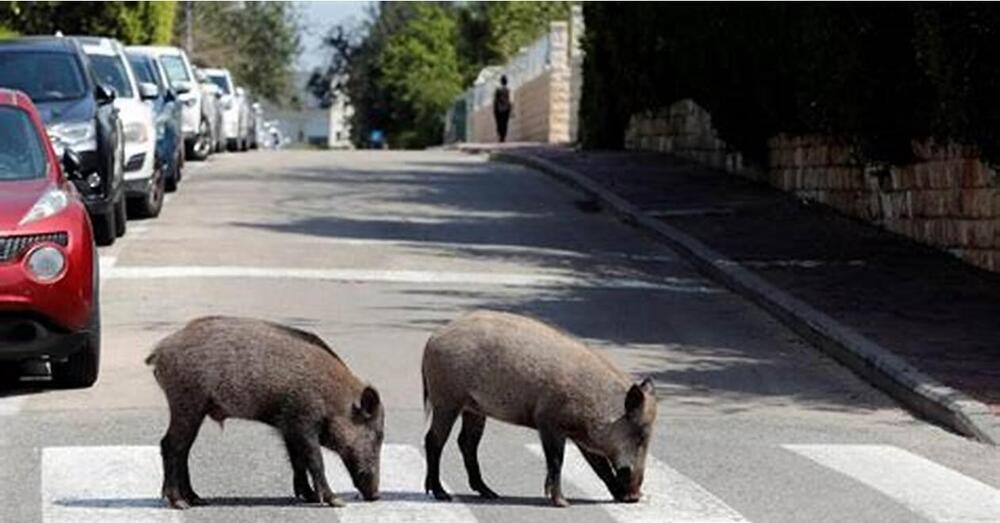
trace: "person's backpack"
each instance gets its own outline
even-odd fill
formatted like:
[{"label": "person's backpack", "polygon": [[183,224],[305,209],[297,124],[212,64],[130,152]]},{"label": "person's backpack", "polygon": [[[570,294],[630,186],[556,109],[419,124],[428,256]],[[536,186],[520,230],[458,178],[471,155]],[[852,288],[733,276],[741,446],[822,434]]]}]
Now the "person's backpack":
[{"label": "person's backpack", "polygon": [[501,87],[496,90],[494,98],[494,111],[499,112],[510,112],[512,108],[510,98],[510,93],[508,89],[504,87]]}]

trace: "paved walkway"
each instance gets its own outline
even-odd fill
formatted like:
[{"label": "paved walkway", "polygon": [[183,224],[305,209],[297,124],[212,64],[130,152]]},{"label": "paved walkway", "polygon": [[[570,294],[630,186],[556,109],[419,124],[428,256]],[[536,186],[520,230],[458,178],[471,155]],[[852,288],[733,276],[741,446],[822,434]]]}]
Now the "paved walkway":
[{"label": "paved walkway", "polygon": [[1000,414],[1000,275],[973,268],[948,255],[839,214],[823,206],[803,202],[786,193],[668,155],[636,152],[581,152],[563,148],[536,148],[520,150],[579,172],[649,213],[690,235],[796,297],[884,346],[924,373],[989,405],[993,414]]}]

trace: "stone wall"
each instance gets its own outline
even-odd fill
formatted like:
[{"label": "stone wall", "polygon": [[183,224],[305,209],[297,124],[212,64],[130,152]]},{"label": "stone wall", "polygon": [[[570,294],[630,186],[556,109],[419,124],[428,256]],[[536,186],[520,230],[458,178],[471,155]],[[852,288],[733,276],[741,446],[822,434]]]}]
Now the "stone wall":
[{"label": "stone wall", "polygon": [[914,144],[914,150],[918,158],[914,164],[898,166],[861,166],[849,145],[824,136],[781,136],[769,140],[769,179],[771,184],[806,199],[823,203],[849,215],[866,220],[923,243],[945,249],[973,265],[1000,272],[1000,194],[997,173],[980,161],[974,149],[955,145],[937,146],[931,143]]},{"label": "stone wall", "polygon": [[[570,28],[568,22],[552,22],[546,35],[525,49],[506,66],[484,71],[474,87],[464,96],[471,101],[471,112],[468,120],[466,142],[487,143],[497,142],[492,105],[492,95],[501,74],[508,75],[514,109],[509,123],[507,141],[515,142],[569,143],[572,139],[576,117],[572,110],[573,103]],[[540,54],[542,63],[537,62]]]},{"label": "stone wall", "polygon": [[827,136],[802,136],[780,135],[768,140],[769,164],[757,169],[743,165],[740,155],[726,146],[712,129],[710,115],[689,99],[656,114],[636,115],[629,126],[626,143],[628,148],[671,152],[732,173],[761,180],[804,199],[825,204],[845,214],[873,223],[922,243],[944,249],[972,264],[988,270],[1000,271],[1000,175],[983,163],[974,149],[951,144],[944,145],[927,142],[913,144],[916,161],[908,165],[863,164],[857,151],[849,143]]},{"label": "stone wall", "polygon": [[581,4],[574,4],[571,8],[569,43],[569,62],[570,72],[569,81],[570,97],[569,120],[569,142],[579,142],[579,121],[580,103],[582,98],[584,53],[582,47],[582,41],[585,31],[585,22]]},{"label": "stone wall", "polygon": [[625,143],[626,149],[652,150],[670,153],[716,168],[751,177],[760,177],[759,172],[746,166],[740,153],[732,149],[719,137],[711,122],[711,115],[703,108],[690,99],[684,99],[662,110],[633,115],[626,131]]}]

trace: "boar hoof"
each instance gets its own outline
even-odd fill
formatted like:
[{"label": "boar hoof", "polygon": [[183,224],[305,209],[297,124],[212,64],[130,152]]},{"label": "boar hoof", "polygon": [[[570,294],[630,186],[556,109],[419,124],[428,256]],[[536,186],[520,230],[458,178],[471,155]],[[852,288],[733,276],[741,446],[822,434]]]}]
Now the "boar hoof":
[{"label": "boar hoof", "polygon": [[554,507],[564,508],[570,506],[570,504],[562,495],[557,497],[552,497],[551,502]]},{"label": "boar hoof", "polygon": [[499,495],[491,489],[485,485],[481,485],[472,489],[479,493],[482,498],[491,500],[498,499]]},{"label": "boar hoof", "polygon": [[318,496],[314,490],[310,489],[296,489],[295,497],[301,501],[308,503],[317,503],[320,501]]},{"label": "boar hoof", "polygon": [[185,510],[193,506],[188,501],[180,497],[169,496],[164,498],[169,508],[180,510]]},{"label": "boar hoof", "polygon": [[334,494],[331,493],[323,496],[322,503],[331,507],[338,508],[344,507],[346,506],[345,502]]},{"label": "boar hoof", "polygon": [[450,502],[452,500],[452,496],[443,489],[441,488],[435,488],[433,489],[429,489],[432,494],[436,500],[441,501],[446,501]]}]

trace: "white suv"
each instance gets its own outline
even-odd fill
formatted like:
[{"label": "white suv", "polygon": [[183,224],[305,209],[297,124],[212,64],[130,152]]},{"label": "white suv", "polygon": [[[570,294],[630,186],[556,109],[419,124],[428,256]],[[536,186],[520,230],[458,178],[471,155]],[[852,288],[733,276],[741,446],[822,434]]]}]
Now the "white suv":
[{"label": "white suv", "polygon": [[212,69],[206,68],[201,71],[214,83],[218,86],[222,94],[220,99],[222,110],[222,128],[227,147],[231,151],[244,151],[248,149],[250,144],[249,130],[250,126],[248,110],[243,89],[235,86],[230,73],[227,69]]},{"label": "white suv", "polygon": [[156,146],[157,140],[155,118],[151,107],[145,102],[143,94],[156,87],[138,83],[125,56],[123,46],[116,40],[98,37],[78,37],[89,59],[91,71],[97,83],[115,88],[116,94],[114,105],[119,111],[125,138],[125,159],[124,178],[126,186],[126,194],[134,211],[142,217],[156,217],[162,207],[164,188],[163,170],[156,163]]},{"label": "white suv", "polygon": [[204,114],[203,100],[204,94],[195,77],[194,71],[186,53],[181,48],[166,46],[136,46],[135,50],[155,55],[163,66],[171,86],[178,93],[178,97],[182,104],[182,130],[184,137],[187,157],[203,161],[212,151],[212,134],[210,121]]}]

